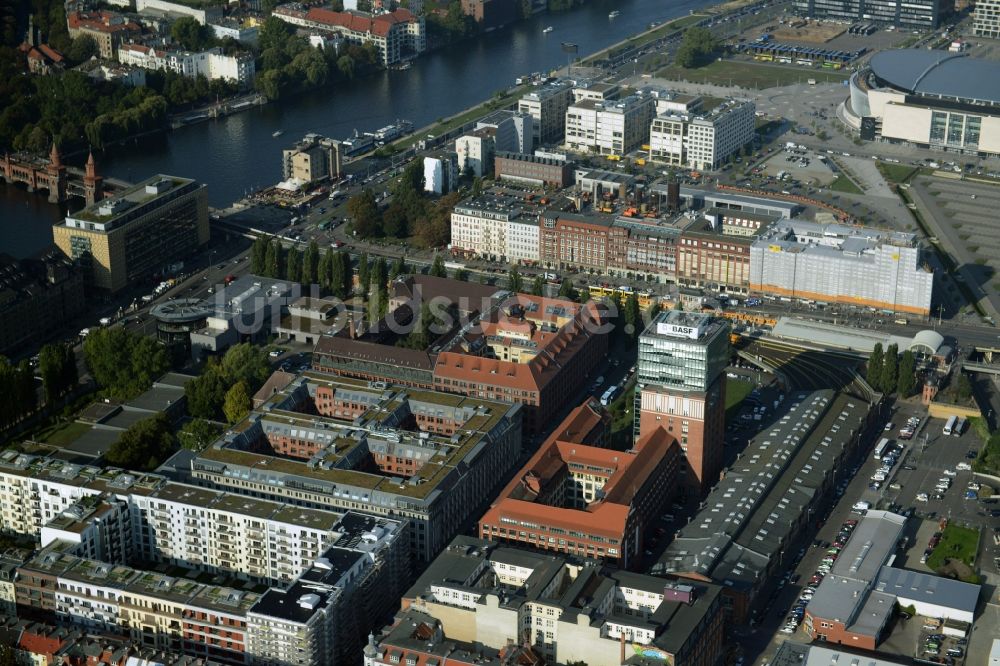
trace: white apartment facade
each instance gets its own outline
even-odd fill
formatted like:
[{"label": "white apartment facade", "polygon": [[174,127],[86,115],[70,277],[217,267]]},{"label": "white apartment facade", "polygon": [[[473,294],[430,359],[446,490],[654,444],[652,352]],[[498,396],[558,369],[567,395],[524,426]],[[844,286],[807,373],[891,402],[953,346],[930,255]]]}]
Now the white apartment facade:
[{"label": "white apartment facade", "polygon": [[650,160],[693,169],[708,170],[718,169],[724,161],[754,139],[755,126],[755,107],[753,102],[730,100],[704,115],[668,114],[658,116],[652,120],[649,138],[650,151],[649,156]]},{"label": "white apartment facade", "polygon": [[453,250],[498,261],[517,262],[537,262],[539,258],[539,226],[537,220],[524,215],[515,201],[480,199],[462,203],[454,208],[451,217],[451,246]]},{"label": "white apartment facade", "polygon": [[424,187],[425,191],[441,195],[457,189],[458,171],[458,161],[456,153],[446,152],[424,157]]},{"label": "white apartment facade", "polygon": [[975,4],[973,20],[973,34],[976,36],[995,39],[1000,37],[1000,0],[978,0]]},{"label": "white apartment facade", "polygon": [[120,63],[154,70],[168,70],[190,78],[202,76],[210,80],[226,80],[234,82],[243,88],[252,85],[255,74],[255,63],[251,54],[225,55],[219,47],[196,53],[185,51],[165,51],[138,44],[127,44],[119,47],[118,58]]},{"label": "white apartment facade", "polygon": [[637,149],[647,141],[655,106],[655,98],[645,95],[632,95],[620,100],[602,102],[594,99],[585,99],[567,108],[565,116],[565,145],[573,150],[620,156]]},{"label": "white apartment facade", "polygon": [[493,137],[486,132],[477,132],[472,134],[461,136],[455,140],[454,148],[457,156],[457,166],[460,173],[465,172],[466,168],[471,169],[473,176],[480,177],[493,172],[493,160],[495,144]]}]

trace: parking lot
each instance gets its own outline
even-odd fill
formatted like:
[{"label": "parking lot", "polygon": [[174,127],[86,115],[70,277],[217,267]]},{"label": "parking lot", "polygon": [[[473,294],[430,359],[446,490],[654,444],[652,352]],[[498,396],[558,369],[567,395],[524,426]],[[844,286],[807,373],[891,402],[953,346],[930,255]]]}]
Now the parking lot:
[{"label": "parking lot", "polygon": [[803,184],[827,186],[836,179],[836,173],[829,167],[826,156],[821,157],[808,150],[787,150],[777,153],[763,164],[764,173],[772,177],[778,178],[783,173]]}]

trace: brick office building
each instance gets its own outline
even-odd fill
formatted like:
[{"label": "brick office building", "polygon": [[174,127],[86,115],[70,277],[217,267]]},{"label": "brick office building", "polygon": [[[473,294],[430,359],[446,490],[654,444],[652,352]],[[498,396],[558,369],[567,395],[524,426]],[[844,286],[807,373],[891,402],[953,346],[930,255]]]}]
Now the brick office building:
[{"label": "brick office building", "polygon": [[604,561],[626,568],[632,566],[643,550],[642,537],[646,527],[659,516],[674,489],[680,452],[675,439],[662,428],[657,428],[641,438],[630,451],[619,451],[585,444],[608,425],[607,414],[592,397],[569,415],[507,486],[479,522],[479,536],[483,538]]}]

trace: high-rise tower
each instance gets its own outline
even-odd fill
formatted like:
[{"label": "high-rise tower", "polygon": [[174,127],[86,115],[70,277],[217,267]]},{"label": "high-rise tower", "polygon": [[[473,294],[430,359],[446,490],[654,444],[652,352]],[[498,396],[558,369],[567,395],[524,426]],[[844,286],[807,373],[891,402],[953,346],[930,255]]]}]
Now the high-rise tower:
[{"label": "high-rise tower", "polygon": [[706,314],[677,311],[667,311],[659,314],[639,337],[634,429],[636,440],[660,425],[678,440],[685,457],[680,476],[684,492],[701,496],[717,479],[722,465],[725,423],[725,369],[729,363],[730,329],[727,320]]}]

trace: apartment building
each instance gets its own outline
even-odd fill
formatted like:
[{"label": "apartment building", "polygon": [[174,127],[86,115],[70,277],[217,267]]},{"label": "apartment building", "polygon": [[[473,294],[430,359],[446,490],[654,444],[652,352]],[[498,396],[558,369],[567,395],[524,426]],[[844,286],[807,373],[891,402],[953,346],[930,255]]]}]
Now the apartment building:
[{"label": "apartment building", "polygon": [[[499,545],[489,541],[460,536],[449,545],[403,597],[404,614],[414,612],[433,619],[445,642],[472,643],[494,651],[512,645],[528,646],[548,663],[623,664],[633,654],[680,666],[710,666],[722,658],[724,623],[719,585],[686,581],[679,583],[625,571],[603,572],[600,567],[566,557],[532,552]],[[394,645],[389,637],[394,636],[391,626],[382,638],[365,648],[366,664],[382,665],[409,654],[408,645]]]},{"label": "apartment building", "polygon": [[497,110],[477,120],[475,126],[476,130],[487,128],[494,130],[495,149],[497,153],[506,152],[526,154],[531,152],[533,137],[533,119],[529,114],[510,110]]},{"label": "apartment building", "polygon": [[457,204],[451,215],[451,250],[470,255],[484,257],[494,261],[515,263],[523,261],[537,262],[539,258],[538,244],[539,228],[537,218],[523,213],[520,206],[521,201],[507,197],[490,197],[484,196]]},{"label": "apartment building", "polygon": [[589,98],[576,102],[567,108],[565,118],[565,145],[573,150],[608,155],[621,156],[639,148],[649,140],[650,124],[654,114],[655,100],[651,95],[634,94],[618,100],[605,101]]},{"label": "apartment building", "polygon": [[455,139],[454,148],[457,158],[457,166],[459,173],[465,174],[467,168],[476,178],[492,174],[495,150],[495,130],[491,128],[481,128]]},{"label": "apartment building", "polygon": [[82,268],[87,283],[97,289],[114,292],[138,283],[163,270],[171,261],[187,258],[209,240],[207,187],[192,180],[174,176],[155,175],[121,192],[113,198],[95,203],[67,216],[62,223],[53,227],[54,240],[58,248]]},{"label": "apartment building", "polygon": [[679,285],[694,288],[709,288],[735,293],[748,293],[750,280],[750,246],[778,219],[773,216],[750,213],[729,209],[713,209],[705,211],[686,226],[681,233],[677,246],[676,280]]},{"label": "apartment building", "polygon": [[976,36],[994,39],[1000,38],[1000,3],[996,0],[978,0],[975,4],[973,15],[973,34]]},{"label": "apartment building", "polygon": [[203,52],[194,52],[179,50],[165,50],[141,44],[122,44],[117,51],[118,60],[121,64],[153,70],[168,70],[189,78],[195,78],[202,76],[209,80],[222,80],[234,83],[242,88],[246,88],[252,85],[255,77],[255,61],[251,53],[241,53],[233,55],[225,54],[220,47],[214,47]]},{"label": "apartment building", "polygon": [[682,453],[679,481],[687,494],[701,495],[715,483],[722,468],[725,422],[725,369],[728,364],[730,351],[729,326],[727,320],[700,313],[674,311],[660,312],[639,337],[637,381],[635,394],[634,429],[636,441],[661,427],[678,440]]},{"label": "apartment building", "polygon": [[426,49],[426,27],[424,17],[416,15],[404,8],[398,8],[391,12],[374,15],[358,11],[347,11],[339,12],[317,7],[308,8],[296,2],[277,7],[272,15],[294,25],[338,34],[349,43],[361,46],[372,42],[379,51],[383,65],[390,66],[423,53]]},{"label": "apartment building", "polygon": [[339,141],[310,133],[290,149],[282,150],[282,175],[285,180],[292,179],[302,183],[309,183],[323,179],[337,180],[342,176],[342,168],[343,152]]},{"label": "apartment building", "polygon": [[676,166],[702,170],[716,170],[731,156],[753,141],[755,130],[755,105],[748,101],[728,100],[719,105],[696,114],[669,113],[652,118],[648,142],[650,146],[649,159]]},{"label": "apartment building", "polygon": [[628,451],[619,451],[586,444],[608,424],[606,413],[594,397],[570,413],[506,487],[479,521],[479,536],[485,539],[606,562],[622,568],[631,568],[642,557],[644,532],[661,514],[675,487],[679,454],[675,439],[660,428],[641,439]]},{"label": "apartment building", "polygon": [[750,288],[752,292],[832,303],[845,303],[896,312],[927,316],[930,312],[934,282],[934,272],[923,260],[919,243],[914,234],[800,220],[780,220],[752,243],[750,250]]},{"label": "apartment building", "polygon": [[529,115],[533,120],[531,149],[541,146],[559,143],[564,136],[566,111],[572,99],[572,89],[569,83],[559,82],[543,86],[522,96],[518,102],[518,112]]},{"label": "apartment building", "polygon": [[66,321],[74,318],[86,308],[83,272],[70,264],[60,251],[51,248],[37,257],[19,260],[9,255],[0,254],[0,278],[3,282],[3,287],[0,291],[0,353],[6,354],[38,338],[39,331],[53,330]]},{"label": "apartment building", "polygon": [[424,174],[424,190],[431,193],[441,195],[458,189],[458,181],[460,174],[458,166],[458,154],[448,151],[439,151],[423,158]]},{"label": "apartment building", "polygon": [[[346,378],[307,373],[279,389],[245,420],[191,462],[191,475],[200,484],[256,497],[267,497],[317,509],[358,511],[369,515],[410,521],[408,551],[415,560],[430,561],[464,523],[491,497],[518,456],[521,445],[521,407],[500,402]],[[286,558],[296,562],[305,543]]]},{"label": "apartment building", "polygon": [[495,158],[495,175],[497,179],[530,184],[536,186],[551,186],[562,190],[573,182],[573,163],[568,161],[532,155],[497,151]]},{"label": "apartment building", "polygon": [[[33,559],[19,567],[14,591],[19,605],[97,633],[125,634],[138,644],[169,652],[178,652],[227,664],[301,664],[305,666],[338,664],[359,649],[371,624],[394,607],[408,574],[400,523],[349,513],[342,516],[330,514],[334,528],[325,547],[298,572],[291,582],[262,593],[194,581],[192,576],[169,575],[81,556],[74,544],[64,541],[51,542]],[[290,606],[301,626],[288,626]]]},{"label": "apartment building", "polygon": [[98,46],[100,58],[114,60],[119,47],[141,34],[141,27],[123,15],[105,10],[84,12],[78,11],[69,11],[66,16],[68,33],[71,38],[86,35],[94,39]]}]

